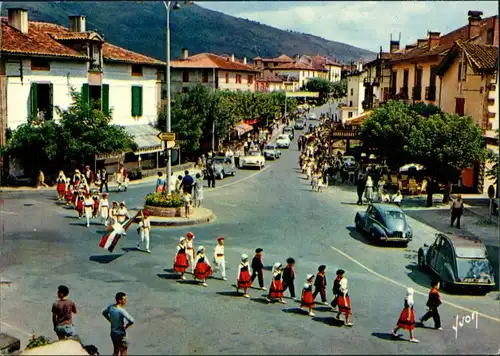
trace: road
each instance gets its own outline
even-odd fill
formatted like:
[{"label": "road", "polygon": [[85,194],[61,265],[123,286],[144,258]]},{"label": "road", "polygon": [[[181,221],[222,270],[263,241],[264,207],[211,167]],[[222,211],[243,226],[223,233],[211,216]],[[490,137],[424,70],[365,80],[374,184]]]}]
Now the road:
[{"label": "road", "polygon": [[[84,343],[96,345],[102,354],[110,354],[109,326],[101,316],[101,310],[112,302],[115,292],[124,291],[129,295],[127,309],[136,319],[136,324],[130,331],[130,354],[366,354],[368,350],[374,354],[489,354],[498,352],[499,312],[498,292],[482,297],[459,296],[442,293],[444,303],[440,309],[444,331],[417,328],[416,336],[422,343],[416,344],[391,339],[390,333],[398,318],[408,285],[415,289],[416,311],[418,317],[424,313],[430,278],[415,268],[417,250],[423,243],[432,241],[435,229],[410,218],[415,237],[407,248],[384,248],[372,246],[352,228],[356,210],[354,189],[341,186],[330,187],[322,193],[313,193],[298,170],[296,144],[290,150],[283,150],[283,156],[260,173],[245,179],[258,171],[239,171],[236,177],[228,177],[218,186],[229,185],[205,193],[205,205],[218,215],[215,223],[188,228],[155,228],[152,233],[151,256],[134,250],[137,235],[132,228],[112,256],[96,245],[103,231],[97,224],[85,229],[73,212],[58,207],[49,192],[3,195],[3,229],[1,272],[2,279],[11,281],[10,286],[1,286],[0,320],[2,331],[25,339],[33,329],[37,334],[55,337],[51,327],[50,307],[59,283],[68,285],[79,310],[74,323]],[[264,264],[269,267],[276,261],[284,263],[289,256],[296,258],[297,288],[299,294],[307,273],[316,273],[318,265],[327,264],[327,291],[329,299],[335,271],[339,268],[346,269],[353,306],[353,328],[343,327],[333,319],[334,315],[324,307],[318,307],[314,318],[298,313],[299,304],[289,299],[287,305],[265,303],[262,291],[251,289],[251,300],[234,296],[237,263],[242,252],[252,256],[256,247],[264,248]],[[189,230],[196,234],[196,243],[205,245],[211,255],[218,235],[225,236],[229,281],[210,279],[207,288],[188,283],[178,283],[171,271],[176,242]],[[138,186],[111,199],[127,200],[129,206],[142,205],[143,197],[154,187]],[[456,315],[465,316],[476,310],[481,313],[477,328],[471,323],[453,330]],[[267,269],[264,281],[269,285],[271,272]]]}]

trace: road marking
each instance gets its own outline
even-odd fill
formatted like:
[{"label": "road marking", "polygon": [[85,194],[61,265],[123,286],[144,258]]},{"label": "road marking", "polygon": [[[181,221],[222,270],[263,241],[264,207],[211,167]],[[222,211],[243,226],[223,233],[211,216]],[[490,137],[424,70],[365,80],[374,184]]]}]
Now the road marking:
[{"label": "road marking", "polygon": [[242,182],[251,178],[267,170],[267,169],[271,167],[269,166],[270,165],[266,166],[262,169],[255,173],[236,181],[220,186],[218,186],[215,188],[208,190],[204,190],[205,192],[209,192],[214,190],[226,187]]},{"label": "road marking", "polygon": [[20,332],[26,336],[31,337],[32,335],[32,333],[30,333],[18,328],[3,321],[0,321],[0,324],[2,324],[8,327],[9,328],[16,330]]},{"label": "road marking", "polygon": [[[332,249],[344,257],[350,260],[372,274],[378,277],[391,283],[407,289],[408,287],[403,284],[396,281],[380,274],[366,266],[352,257],[348,255],[342,251],[332,246],[330,246]],[[500,319],[486,314],[481,313],[475,310],[470,309],[444,300],[442,300],[442,303],[470,313],[476,312],[479,315],[485,318],[498,322],[500,322]],[[415,289],[415,293],[425,296],[429,294]]]},{"label": "road marking", "polygon": [[19,215],[18,213],[14,212],[7,211],[3,210],[0,210],[0,215]]}]

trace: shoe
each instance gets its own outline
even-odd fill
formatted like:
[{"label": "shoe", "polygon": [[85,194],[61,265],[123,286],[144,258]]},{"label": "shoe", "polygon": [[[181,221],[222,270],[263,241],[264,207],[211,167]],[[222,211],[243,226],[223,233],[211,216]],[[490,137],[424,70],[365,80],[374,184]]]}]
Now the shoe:
[{"label": "shoe", "polygon": [[87,223],[86,227],[90,227],[89,223],[88,225]]},{"label": "shoe", "polygon": [[393,337],[398,338],[401,336],[393,331],[395,330],[393,330],[391,334],[392,334]]},{"label": "shoe", "polygon": [[413,343],[419,343],[419,340],[415,338],[411,338],[409,341]]},{"label": "shoe", "polygon": [[344,325],[347,327],[352,327],[353,325],[353,323],[351,322],[347,323]]},{"label": "shoe", "polygon": [[227,281],[227,278],[225,277],[221,278],[225,281]]},{"label": "shoe", "polygon": [[314,316],[316,315],[312,312],[309,312],[308,315],[310,316]]},{"label": "shoe", "polygon": [[140,247],[140,243],[138,242],[136,246],[137,246],[138,249]]},{"label": "shoe", "polygon": [[287,304],[288,303],[284,300],[279,300],[279,303],[283,304]]},{"label": "shoe", "polygon": [[442,327],[438,327],[438,328],[435,329],[437,330],[443,330],[443,328]]},{"label": "shoe", "polygon": [[327,302],[322,302],[323,305],[329,305],[329,303]]},{"label": "shoe", "polygon": [[123,236],[126,236],[127,235],[125,231],[123,234]]},{"label": "shoe", "polygon": [[245,294],[242,296],[248,299],[250,298],[250,295],[249,294]]},{"label": "shoe", "polygon": [[183,276],[180,276],[181,281],[182,280],[186,280],[187,279]]},{"label": "shoe", "polygon": [[262,290],[266,291],[268,289],[265,287],[261,287],[261,291]]},{"label": "shoe", "polygon": [[148,253],[150,253],[152,252],[148,249],[146,249],[147,254]]},{"label": "shoe", "polygon": [[265,298],[267,302],[271,302],[272,301],[268,298]]},{"label": "shoe", "polygon": [[207,287],[208,286],[207,283],[203,282],[205,283],[202,283],[202,286]]}]

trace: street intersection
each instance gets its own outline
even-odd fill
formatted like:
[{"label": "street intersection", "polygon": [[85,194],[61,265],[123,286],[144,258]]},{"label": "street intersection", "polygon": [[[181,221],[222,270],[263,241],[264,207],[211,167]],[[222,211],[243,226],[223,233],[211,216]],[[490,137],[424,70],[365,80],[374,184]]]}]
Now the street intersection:
[{"label": "street intersection", "polygon": [[[417,318],[424,314],[430,278],[416,268],[417,250],[425,243],[433,242],[435,229],[409,217],[415,236],[407,248],[375,247],[355,231],[353,221],[356,211],[367,208],[356,206],[355,189],[342,186],[332,186],[322,193],[313,193],[308,182],[302,178],[297,164],[298,152],[294,142],[289,150],[283,150],[282,158],[271,163],[263,171],[239,170],[236,176],[219,181],[216,189],[205,188],[205,205],[218,216],[215,223],[187,228],[154,228],[151,237],[151,255],[135,251],[137,236],[133,228],[123,237],[114,253],[110,254],[97,246],[104,228],[96,224],[87,229],[74,211],[58,206],[54,200],[55,192],[1,193],[3,230],[0,267],[2,280],[10,280],[10,285],[0,287],[0,330],[22,339],[24,345],[31,332],[55,338],[51,323],[50,307],[59,283],[70,287],[70,298],[76,302],[79,312],[74,318],[75,327],[84,344],[95,344],[103,355],[112,351],[108,324],[101,315],[101,311],[112,302],[116,291],[128,293],[127,309],[137,322],[129,332],[130,354],[446,354],[494,354],[499,348],[498,336],[500,328],[498,289],[486,296],[463,296],[441,293],[444,302],[440,309],[444,331],[432,330],[432,319],[415,333],[421,344],[411,344],[404,340],[394,340],[390,335],[401,310],[407,286],[415,289],[415,307]],[[266,304],[264,291],[250,289],[250,300],[234,295],[237,267],[242,252],[252,256],[258,246],[264,250],[263,260],[266,267],[294,256],[296,262],[296,288],[299,295],[307,274],[316,273],[319,265],[327,265],[327,297],[331,300],[332,281],[338,268],[346,270],[352,303],[354,328],[345,328],[325,306],[317,306],[314,319],[300,312],[300,304],[286,298],[288,305]],[[179,283],[171,269],[177,242],[188,230],[196,234],[195,245],[205,245],[210,258],[218,235],[225,236],[228,280],[209,279],[207,289],[193,283]],[[126,200],[128,207],[143,206],[144,196],[155,188],[152,184],[132,186],[127,192],[111,195],[110,200]],[[456,326],[456,317],[461,320],[475,311],[479,312],[477,328],[474,322]],[[270,267],[265,273],[265,284],[270,284]]]}]

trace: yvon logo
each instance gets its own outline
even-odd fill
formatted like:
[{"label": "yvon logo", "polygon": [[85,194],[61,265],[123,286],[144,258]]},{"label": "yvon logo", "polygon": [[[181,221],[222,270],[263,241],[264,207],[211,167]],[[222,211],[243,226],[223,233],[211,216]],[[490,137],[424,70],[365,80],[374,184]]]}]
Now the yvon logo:
[{"label": "yvon logo", "polygon": [[457,340],[458,336],[458,332],[459,328],[461,328],[466,324],[470,324],[471,322],[475,322],[475,329],[478,329],[478,319],[479,315],[478,312],[473,312],[472,314],[464,316],[461,317],[461,321],[458,314],[455,317],[455,325],[451,327],[455,330],[455,337]]}]

